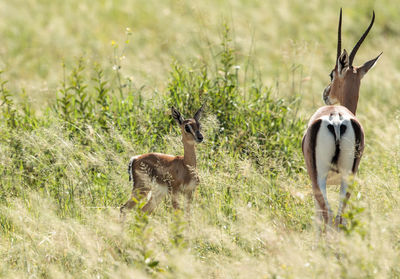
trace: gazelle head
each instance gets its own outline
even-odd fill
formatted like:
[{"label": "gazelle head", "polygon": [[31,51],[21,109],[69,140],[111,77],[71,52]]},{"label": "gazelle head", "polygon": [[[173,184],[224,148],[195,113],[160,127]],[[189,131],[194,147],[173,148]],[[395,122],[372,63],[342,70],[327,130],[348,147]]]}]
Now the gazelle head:
[{"label": "gazelle head", "polygon": [[173,107],[171,109],[172,116],[180,126],[180,127],[182,131],[182,141],[185,142],[189,143],[194,144],[195,142],[200,143],[203,141],[203,136],[200,131],[201,129],[201,125],[199,121],[203,110],[203,106],[201,106],[199,110],[194,114],[193,118],[187,119],[185,120],[182,116],[180,112]]},{"label": "gazelle head", "polygon": [[338,37],[337,52],[336,65],[330,74],[331,82],[325,89],[323,93],[323,100],[328,105],[339,104],[346,107],[354,114],[356,113],[357,106],[359,95],[360,81],[369,70],[375,65],[382,53],[375,58],[366,62],[360,66],[353,66],[353,60],[359,48],[368,34],[373,25],[375,17],[374,11],[371,22],[367,29],[361,37],[349,55],[345,49],[342,52],[341,47],[341,34],[342,12],[341,8],[338,29]]}]

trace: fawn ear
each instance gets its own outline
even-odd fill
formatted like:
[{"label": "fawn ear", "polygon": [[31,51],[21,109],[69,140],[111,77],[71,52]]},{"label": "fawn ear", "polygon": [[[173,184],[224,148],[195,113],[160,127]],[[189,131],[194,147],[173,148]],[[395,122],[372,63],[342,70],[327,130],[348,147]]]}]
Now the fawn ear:
[{"label": "fawn ear", "polygon": [[360,79],[372,68],[373,68],[379,59],[382,54],[382,53],[375,58],[366,62],[361,66],[358,69],[358,71],[360,75]]},{"label": "fawn ear", "polygon": [[198,110],[195,114],[193,118],[198,122],[200,119],[203,111],[204,105],[204,103]]},{"label": "fawn ear", "polygon": [[182,125],[184,120],[182,116],[178,110],[177,110],[173,107],[172,106],[171,111],[172,117],[176,120],[179,125]]},{"label": "fawn ear", "polygon": [[345,71],[349,66],[349,57],[346,50],[344,49],[342,53],[339,57],[337,61],[337,69],[339,77],[341,77],[344,75]]}]

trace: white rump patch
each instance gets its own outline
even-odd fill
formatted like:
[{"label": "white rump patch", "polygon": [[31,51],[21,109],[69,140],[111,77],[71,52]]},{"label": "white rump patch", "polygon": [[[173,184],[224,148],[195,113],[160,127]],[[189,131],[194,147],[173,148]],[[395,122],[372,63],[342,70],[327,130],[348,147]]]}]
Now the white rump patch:
[{"label": "white rump patch", "polygon": [[335,143],[335,139],[334,137],[327,127],[331,122],[327,117],[323,117],[322,120],[321,125],[316,138],[316,147],[315,154],[317,173],[318,177],[326,177],[331,167],[332,158],[334,157],[336,148]]},{"label": "white rump patch", "polygon": [[315,152],[316,156],[316,164],[318,177],[321,178],[327,176],[331,168],[332,161],[335,155],[336,149],[335,137],[328,128],[328,125],[332,125],[337,131],[340,131],[340,125],[346,125],[346,131],[342,134],[340,134],[339,145],[339,154],[337,162],[337,168],[342,176],[351,173],[355,155],[355,133],[349,117],[336,114],[331,115],[333,116],[323,116],[321,124],[316,140],[316,148]]},{"label": "white rump patch", "polygon": [[352,173],[352,170],[354,162],[356,149],[356,144],[355,133],[352,125],[350,120],[345,120],[347,127],[346,131],[341,138],[340,143],[340,155],[338,161],[338,168],[340,172],[343,176],[346,176]]}]

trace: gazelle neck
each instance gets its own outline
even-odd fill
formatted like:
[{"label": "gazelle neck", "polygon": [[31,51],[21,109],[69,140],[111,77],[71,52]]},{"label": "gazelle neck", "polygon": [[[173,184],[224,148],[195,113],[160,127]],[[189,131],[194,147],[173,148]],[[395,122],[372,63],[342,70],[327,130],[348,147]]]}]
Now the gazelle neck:
[{"label": "gazelle neck", "polygon": [[359,97],[360,84],[360,80],[354,79],[344,85],[343,92],[341,100],[339,100],[340,104],[348,109],[355,115],[356,115],[357,106]]},{"label": "gazelle neck", "polygon": [[194,142],[189,142],[184,139],[182,139],[182,140],[184,147],[184,160],[183,160],[185,165],[188,165],[194,168],[196,167],[196,161],[195,146]]}]

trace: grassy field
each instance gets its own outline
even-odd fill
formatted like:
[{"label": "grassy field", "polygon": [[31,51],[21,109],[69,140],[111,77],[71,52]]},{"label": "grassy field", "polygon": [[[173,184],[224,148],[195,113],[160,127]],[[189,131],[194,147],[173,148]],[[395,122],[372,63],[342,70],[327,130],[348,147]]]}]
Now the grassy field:
[{"label": "grassy field", "polygon": [[[400,97],[397,93],[400,89],[400,18],[396,1],[342,1],[328,4],[324,1],[189,1],[121,0],[81,1],[16,0],[0,2],[0,208],[0,277],[8,278],[400,278]],[[375,25],[355,58],[355,64],[361,64],[383,51],[383,56],[362,81],[357,115],[366,131],[366,147],[347,211],[349,225],[342,233],[319,239],[314,220],[314,203],[301,152],[301,140],[307,120],[322,103],[322,95],[336,56],[336,32],[339,8],[343,7],[343,46],[349,52],[369,23],[373,9],[376,14]],[[204,101],[207,107],[202,122],[205,142],[197,146],[198,170],[201,182],[196,191],[191,215],[172,210],[170,199],[166,199],[149,217],[136,209],[128,214],[125,223],[120,223],[119,208],[128,198],[131,188],[126,170],[130,156],[153,151],[174,154],[183,154],[180,133],[170,114],[170,106],[175,106],[186,116],[192,115]],[[330,186],[328,196],[336,209],[339,186]]]}]

